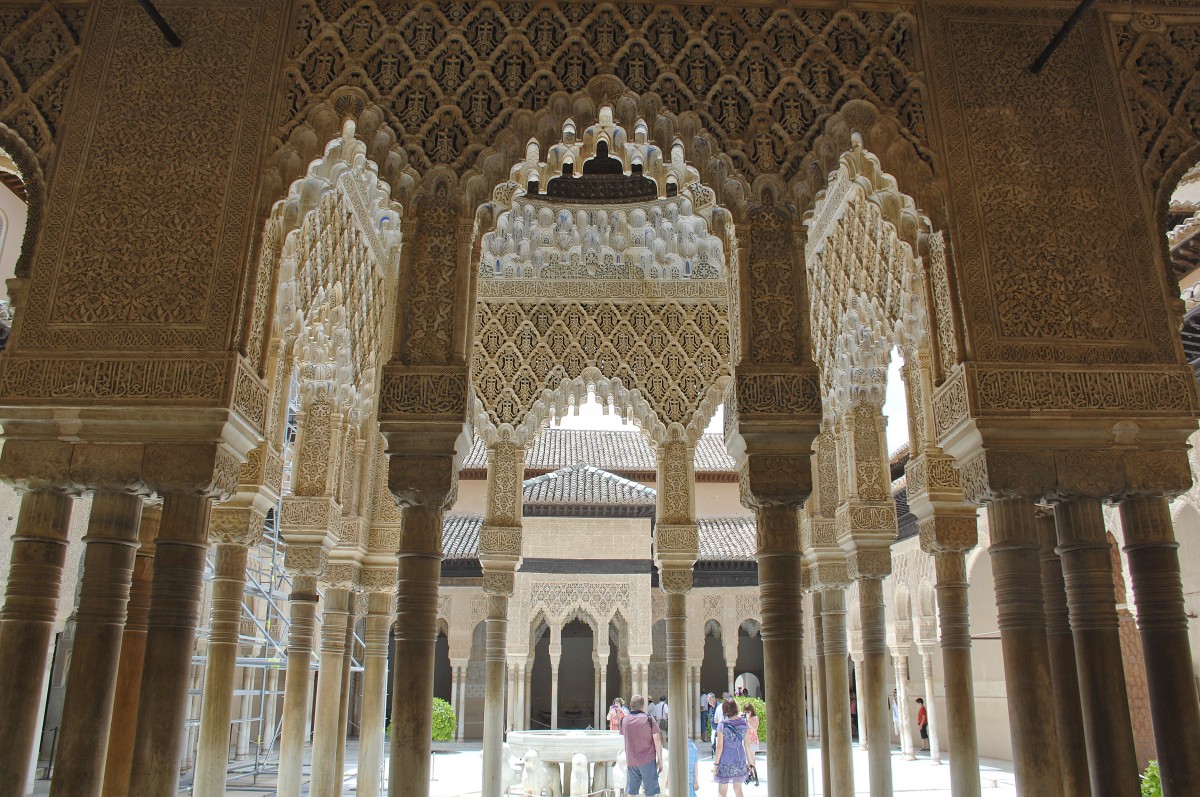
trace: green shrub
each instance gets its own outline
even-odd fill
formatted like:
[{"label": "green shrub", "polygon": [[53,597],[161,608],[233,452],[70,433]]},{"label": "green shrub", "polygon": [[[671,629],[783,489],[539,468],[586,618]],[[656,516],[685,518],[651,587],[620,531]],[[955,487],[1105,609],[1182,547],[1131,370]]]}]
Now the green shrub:
[{"label": "green shrub", "polygon": [[432,730],[432,740],[440,742],[450,741],[454,739],[456,728],[456,720],[454,711],[450,703],[440,698],[434,698],[433,705]]},{"label": "green shrub", "polygon": [[740,708],[744,709],[747,704],[752,704],[759,718],[759,725],[758,734],[761,743],[765,744],[767,740],[767,726],[768,724],[765,703],[762,699],[750,697],[737,697],[736,700]]},{"label": "green shrub", "polygon": [[[453,708],[447,701],[435,697],[433,701],[432,718],[432,741],[438,742],[453,741],[456,730],[456,719]],[[390,736],[393,731],[393,724],[389,722],[384,732]]]},{"label": "green shrub", "polygon": [[1163,797],[1163,794],[1159,771],[1159,766],[1157,760],[1151,760],[1146,769],[1141,775],[1141,797]]}]

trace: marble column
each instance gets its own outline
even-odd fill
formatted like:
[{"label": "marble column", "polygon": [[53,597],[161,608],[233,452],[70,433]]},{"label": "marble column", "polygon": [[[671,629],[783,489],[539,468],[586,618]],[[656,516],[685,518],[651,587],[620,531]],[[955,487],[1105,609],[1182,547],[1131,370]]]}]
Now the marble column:
[{"label": "marble column", "polygon": [[[255,513],[255,524],[246,516],[241,524],[236,522],[253,511],[218,506],[214,511],[214,530],[219,525],[225,533],[209,535],[215,542],[215,566],[212,585],[210,625],[199,729],[199,739],[193,789],[196,797],[225,797],[229,755],[231,720],[236,678],[242,606],[249,544],[260,537],[264,517]],[[240,538],[231,532],[236,524],[243,532]]]},{"label": "marble column", "polygon": [[866,716],[866,703],[863,699],[864,693],[863,657],[860,653],[855,655],[852,649],[851,657],[856,687],[856,706],[859,742],[859,749],[865,751],[869,750]]},{"label": "marble column", "polygon": [[524,725],[524,730],[533,730],[533,661],[528,659],[524,665],[524,697],[524,706],[521,707],[521,720]]},{"label": "marble column", "polygon": [[[524,446],[509,442],[495,442],[487,449],[488,471],[486,513],[480,535],[479,558],[483,573],[483,589],[486,596],[488,611],[486,622],[482,797],[501,797],[504,771],[503,746],[506,726],[505,695],[507,667],[507,641],[509,600],[513,592],[516,569],[521,560],[522,491],[525,457]],[[508,701],[515,701],[517,689],[509,688]],[[512,718],[517,711],[511,704],[507,715]]]},{"label": "marble column", "polygon": [[528,730],[527,711],[527,691],[528,677],[526,664],[522,661],[517,668],[517,695],[514,707],[514,717],[512,721],[513,730]]},{"label": "marble column", "polygon": [[382,785],[383,742],[385,721],[384,710],[386,699],[386,680],[388,664],[388,643],[392,598],[391,593],[376,591],[369,594],[364,633],[363,705],[360,737],[357,791],[358,797],[380,797]]},{"label": "marble column", "polygon": [[830,797],[851,797],[855,794],[849,705],[848,650],[846,624],[845,589],[832,588],[824,590],[820,598],[822,618],[826,676],[825,693],[828,697],[827,722],[825,726],[830,738],[829,751]]},{"label": "marble column", "polygon": [[[507,648],[508,604],[513,585],[512,572],[488,574],[485,569],[485,577],[492,575],[485,584],[488,611],[486,623],[484,714],[483,745],[483,774],[482,797],[501,797],[503,786],[503,747],[505,732],[505,692],[507,669]],[[557,689],[557,665],[555,675]]]},{"label": "marble column", "polygon": [[289,628],[279,758],[278,797],[299,797],[301,788],[304,750],[307,737],[309,708],[312,692],[312,661],[317,601],[317,574],[324,571],[324,553],[314,548],[304,549],[289,547],[284,564],[292,575],[292,591],[289,597]]},{"label": "marble column", "polygon": [[[607,691],[607,664],[605,659],[601,658],[598,667],[599,693],[599,709],[596,729],[607,729],[607,724],[606,720],[609,703]],[[524,698],[524,692],[522,692],[522,698]]]},{"label": "marble column", "polygon": [[818,694],[818,720],[820,739],[820,751],[822,778],[822,795],[832,795],[831,776],[831,745],[828,696],[828,676],[825,649],[822,592],[813,590],[812,595],[814,622],[814,645],[817,651],[815,681]]},{"label": "marble column", "polygon": [[256,743],[265,756],[272,750],[278,750],[278,746],[273,743],[275,732],[279,698],[279,670],[273,667],[266,670],[265,677],[266,684],[262,710],[262,719]]},{"label": "marble column", "polygon": [[4,603],[0,613],[0,716],[5,718],[5,743],[0,746],[0,797],[23,797],[30,771],[41,699],[41,687],[49,656],[49,649],[57,613],[72,502],[67,492],[55,489],[34,489],[23,493],[12,545],[12,551]]},{"label": "marble column", "polygon": [[199,622],[211,500],[207,495],[166,493],[159,535],[157,540],[149,617],[130,786],[130,797],[159,797],[177,792],[183,746],[183,734],[196,630]]},{"label": "marble column", "polygon": [[1170,797],[1200,794],[1200,758],[1195,754],[1200,748],[1200,705],[1197,701],[1186,616],[1182,595],[1178,549],[1166,499],[1156,496],[1128,498],[1120,506],[1133,597],[1145,663],[1152,722],[1164,795]]},{"label": "marble column", "polygon": [[896,689],[900,720],[899,729],[902,753],[905,760],[915,760],[915,756],[910,696],[908,687],[909,673],[907,653],[908,647],[894,650]]},{"label": "marble column", "polygon": [[50,790],[52,797],[98,797],[101,791],[119,662],[122,636],[137,547],[142,498],[138,495],[100,489],[94,494],[87,530],[82,578],[75,613],[76,625],[56,752],[54,776]]},{"label": "marble column", "polygon": [[[943,678],[946,700],[946,728],[953,747],[950,763],[951,790],[953,797],[978,797],[981,792],[977,727],[975,718],[973,676],[971,662],[971,647],[965,553],[962,549],[944,549],[934,554],[936,581],[935,587],[939,624],[939,643],[942,656]],[[972,537],[976,520],[971,517]]]},{"label": "marble column", "polygon": [[736,683],[736,671],[735,666],[729,665],[727,668],[727,680],[728,686],[727,690],[730,695],[734,694],[736,690],[735,681]]},{"label": "marble column", "polygon": [[1076,498],[1059,502],[1054,509],[1071,629],[1074,643],[1093,797],[1118,797],[1138,783],[1139,768],[1133,741],[1113,583],[1112,549],[1107,537],[1100,499]]},{"label": "marble column", "polygon": [[455,741],[461,741],[464,733],[465,707],[466,698],[465,693],[465,677],[466,665],[452,663],[452,706],[454,710],[456,721],[456,730]]},{"label": "marble column", "polygon": [[989,551],[992,563],[1004,665],[1017,790],[1024,797],[1063,797],[1052,682],[1048,650],[1041,578],[1040,551],[1033,501],[1021,498],[992,500],[987,506],[991,536]]},{"label": "marble column", "polygon": [[153,571],[154,541],[158,533],[161,516],[161,506],[143,506],[139,528],[140,545],[135,558],[130,594],[122,637],[120,656],[106,761],[104,768],[103,797],[125,797],[130,777],[135,726],[128,718],[136,716],[140,685]]},{"label": "marble column", "polygon": [[[342,677],[344,665],[345,643],[348,621],[352,614],[352,593],[347,582],[340,580],[329,583],[324,592],[324,607],[321,630],[320,657],[315,709],[310,794],[314,797],[331,797],[338,794],[342,773],[337,771],[337,757],[338,725],[341,714]],[[327,569],[327,573],[340,566],[331,562]]]},{"label": "marble column", "polygon": [[558,727],[559,682],[559,668],[560,654],[556,654],[551,652],[551,706],[550,729],[555,731]]},{"label": "marble column", "polygon": [[804,579],[796,506],[791,504],[765,504],[756,507],[758,569],[765,681],[770,684],[771,718],[769,765],[768,794],[772,797],[786,797],[808,794],[807,742],[804,728],[803,657],[803,597]]},{"label": "marble column", "polygon": [[934,691],[932,648],[921,644],[919,651],[921,658],[924,689],[924,701],[927,717],[929,752],[931,762],[935,764],[941,764],[941,759],[938,734],[940,726],[940,717],[939,712],[936,708],[936,701]]},{"label": "marble column", "polygon": [[[438,492],[438,497],[422,497],[419,504],[411,498],[404,512],[401,548],[398,554],[398,582],[393,695],[406,695],[407,699],[393,700],[391,747],[389,770],[389,797],[427,797],[429,791],[432,724],[432,690],[437,632],[436,624],[442,548],[443,509],[450,494]],[[396,457],[392,457],[391,488],[396,493]],[[446,484],[447,491],[452,483],[451,478]]]},{"label": "marble column", "polygon": [[335,741],[336,758],[334,771],[335,783],[334,795],[340,797],[345,779],[345,752],[349,727],[351,705],[354,701],[352,690],[352,668],[357,612],[356,603],[358,595],[352,592],[350,598],[350,611],[347,619],[341,675],[341,684],[339,702],[339,710]]},{"label": "marble column", "polygon": [[244,694],[234,701],[239,704],[238,717],[239,721],[234,724],[233,732],[235,740],[234,751],[234,761],[245,761],[249,756],[250,742],[254,724],[254,693],[257,680],[252,669],[245,667],[241,669],[241,690]]},{"label": "marble column", "polygon": [[1047,636],[1064,792],[1071,797],[1091,797],[1091,787],[1074,643],[1071,630],[1061,561],[1057,552],[1058,538],[1053,512],[1049,510],[1038,510],[1037,517],[1041,554],[1042,583],[1047,629]]},{"label": "marble column", "polygon": [[887,648],[882,586],[882,578],[861,577],[857,580],[863,641],[863,682],[858,694],[858,703],[861,728],[865,725],[867,738],[875,742],[868,747],[870,790],[872,797],[890,797],[892,790],[892,779],[890,745],[886,741],[890,739],[886,668]]},{"label": "marble column", "polygon": [[[679,733],[667,733],[667,742],[670,762],[688,762],[687,736],[684,731],[686,720],[690,713],[687,684],[687,620],[686,597],[692,586],[692,573],[690,566],[686,569],[682,568],[661,571],[661,584],[667,599],[666,636],[667,694],[669,711],[668,728],[672,717],[679,717]],[[670,794],[687,794],[689,789],[688,766],[671,766],[668,772]]]}]

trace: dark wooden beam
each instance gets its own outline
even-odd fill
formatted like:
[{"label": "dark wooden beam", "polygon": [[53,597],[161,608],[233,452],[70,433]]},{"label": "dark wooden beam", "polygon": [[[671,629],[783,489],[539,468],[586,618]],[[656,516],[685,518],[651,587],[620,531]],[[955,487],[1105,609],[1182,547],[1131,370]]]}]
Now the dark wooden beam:
[{"label": "dark wooden beam", "polygon": [[139,4],[146,12],[152,21],[160,31],[171,48],[179,48],[182,44],[181,40],[155,6],[151,0],[138,0]]},{"label": "dark wooden beam", "polygon": [[1090,7],[1094,4],[1095,0],[1082,0],[1077,7],[1029,68],[1030,72],[1035,75],[1040,73],[1052,55],[1063,42]]}]

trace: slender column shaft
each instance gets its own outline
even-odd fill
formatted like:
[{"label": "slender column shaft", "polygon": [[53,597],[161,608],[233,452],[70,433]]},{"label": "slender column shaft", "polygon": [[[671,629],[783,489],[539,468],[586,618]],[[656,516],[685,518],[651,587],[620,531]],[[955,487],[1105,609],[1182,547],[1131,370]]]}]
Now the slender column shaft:
[{"label": "slender column shaft", "polygon": [[941,763],[939,743],[940,714],[936,709],[936,700],[934,696],[934,687],[932,654],[923,649],[921,653],[925,708],[927,715],[928,739],[931,763]]},{"label": "slender column shaft", "polygon": [[486,624],[484,719],[483,742],[483,774],[482,797],[500,797],[503,787],[503,748],[505,724],[505,697],[508,595],[492,593],[487,595],[488,613]]},{"label": "slender column shaft", "polygon": [[278,706],[278,695],[274,694],[279,691],[279,670],[273,668],[266,671],[266,693],[262,713],[262,720],[258,737],[258,745],[264,753],[278,748],[274,741],[276,721]]},{"label": "slender column shaft", "polygon": [[212,602],[207,662],[205,670],[194,786],[195,797],[225,797],[233,695],[236,671],[243,591],[248,550],[244,544],[220,543],[215,548],[216,561],[212,587]]},{"label": "slender column shaft", "polygon": [[1126,794],[1138,784],[1139,769],[1132,735],[1113,585],[1111,550],[1105,531],[1101,503],[1095,499],[1074,499],[1059,503],[1054,509],[1072,634],[1075,646],[1080,695],[1093,797],[1115,797]]},{"label": "slender column shaft", "polygon": [[515,716],[513,722],[514,729],[519,730],[526,730],[528,726],[526,717],[527,713],[525,708],[527,700],[527,680],[526,665],[522,663],[518,665],[517,676],[517,698],[515,702],[514,710]]},{"label": "slender column shaft", "polygon": [[1064,791],[1068,796],[1091,797],[1091,787],[1074,643],[1071,631],[1061,560],[1056,551],[1057,533],[1053,514],[1039,511],[1037,519],[1041,549],[1041,567],[1049,653]]},{"label": "slender column shaft", "polygon": [[335,785],[340,782],[340,773],[336,772],[337,757],[338,723],[341,711],[342,676],[347,622],[349,616],[351,595],[348,589],[327,586],[324,597],[325,607],[322,620],[319,670],[313,735],[311,797],[331,797],[336,794]]},{"label": "slender column shaft", "polygon": [[988,506],[992,543],[989,550],[992,562],[1005,673],[1016,781],[1019,793],[1026,797],[1063,797],[1062,787],[1041,584],[1040,555],[1032,501],[1024,499],[1004,499],[991,502]]},{"label": "slender column shaft", "polygon": [[892,776],[888,726],[889,722],[886,669],[887,663],[886,628],[881,578],[860,578],[858,582],[863,644],[863,681],[858,696],[860,727],[866,722],[867,736],[873,743],[868,748],[870,780],[871,797],[890,797],[892,790]]},{"label": "slender column shaft", "polygon": [[139,529],[141,546],[136,554],[125,623],[122,635],[120,655],[102,793],[106,797],[126,797],[130,778],[135,728],[129,717],[136,717],[140,686],[153,572],[154,540],[157,536],[162,508],[143,506]]},{"label": "slender column shaft", "polygon": [[760,506],[756,511],[758,545],[757,552],[765,679],[770,685],[770,699],[773,707],[770,733],[768,794],[772,797],[788,797],[808,794],[807,775],[807,743],[804,728],[804,700],[802,679],[803,655],[803,611],[802,564],[795,506],[785,504]]},{"label": "slender column shaft", "polygon": [[897,650],[895,657],[896,667],[897,701],[899,713],[899,730],[904,760],[914,760],[915,756],[911,714],[910,709],[910,695],[908,687],[909,674],[906,651]]},{"label": "slender column shaft", "polygon": [[558,728],[559,683],[559,657],[552,654],[551,703],[551,722],[550,726],[553,731]]},{"label": "slender column shaft", "polygon": [[254,714],[254,697],[252,693],[255,689],[257,680],[253,671],[248,668],[241,668],[241,689],[247,693],[234,703],[240,703],[238,715],[242,721],[235,726],[233,731],[236,742],[235,747],[235,761],[242,761],[248,758],[250,739],[254,724],[250,721]]},{"label": "slender column shaft", "polygon": [[42,680],[47,664],[60,591],[72,502],[70,496],[63,492],[38,490],[23,493],[14,537],[4,604],[0,612],[0,716],[4,717],[5,743],[0,746],[0,797],[22,797],[29,776],[39,712]]},{"label": "slender column shaft", "polygon": [[456,719],[455,742],[461,739],[461,721],[459,721],[459,706],[460,700],[458,667],[452,664],[451,681],[451,697],[450,702]]},{"label": "slender column shaft", "polygon": [[[608,706],[609,705],[607,693],[607,666],[602,658],[598,670],[599,692],[598,696],[599,708],[596,726],[597,729],[607,729],[606,719]],[[522,691],[522,700],[524,697],[524,691]]]},{"label": "slender column shaft", "polygon": [[831,795],[831,747],[828,692],[828,677],[825,648],[824,623],[822,596],[820,591],[812,592],[814,620],[814,644],[817,650],[816,683],[820,744],[822,779],[822,795]]},{"label": "slender column shaft", "polygon": [[304,746],[307,735],[308,707],[312,690],[311,664],[317,599],[315,576],[295,576],[293,583],[293,591],[289,597],[289,628],[279,760],[278,797],[299,797],[301,788]]},{"label": "slender column shaft", "polygon": [[953,748],[950,760],[951,791],[954,797],[979,797],[981,790],[977,730],[975,720],[965,553],[960,550],[948,550],[935,553],[936,589],[946,705],[946,726]]},{"label": "slender column shaft", "polygon": [[727,668],[727,680],[728,686],[727,690],[731,696],[735,693],[736,689],[735,685],[736,681],[736,670],[734,665],[730,664]]},{"label": "slender column shaft", "polygon": [[867,702],[864,698],[865,694],[863,670],[863,658],[852,658],[852,662],[857,692],[856,708],[859,740],[859,750],[869,750],[868,739],[868,728],[866,720],[867,708]]},{"label": "slender column shaft", "polygon": [[1195,754],[1200,747],[1200,704],[1197,700],[1188,632],[1188,621],[1183,602],[1178,550],[1167,501],[1158,497],[1126,499],[1120,507],[1133,594],[1146,669],[1152,721],[1163,789],[1165,797],[1200,794],[1200,758]]},{"label": "slender column shaft", "polygon": [[523,709],[523,721],[525,729],[532,729],[531,710],[532,712],[532,661],[527,661],[524,668],[524,687],[525,701]]},{"label": "slender column shaft", "polygon": [[355,610],[356,594],[350,593],[350,612],[347,619],[342,667],[339,711],[335,742],[336,760],[334,775],[334,795],[340,797],[345,778],[345,754],[351,706],[353,699],[351,690],[352,682],[352,660],[355,629],[357,624]]},{"label": "slender column shaft", "polygon": [[50,792],[55,797],[96,797],[101,793],[120,654],[121,641],[138,542],[138,532],[142,500],[141,496],[98,490],[93,498],[87,533],[83,574],[76,612],[76,632],[61,719],[54,774]]},{"label": "slender column shaft", "polygon": [[830,739],[830,785],[829,794],[833,797],[853,797],[855,793],[849,706],[849,692],[847,659],[848,653],[846,626],[845,594],[843,589],[826,589],[821,597],[821,605],[825,655],[826,681],[825,692],[828,697],[827,729]]},{"label": "slender column shaft", "polygon": [[389,797],[426,797],[429,791],[432,720],[432,690],[437,632],[436,625],[441,552],[442,508],[422,505],[408,507],[404,513],[401,549],[399,553],[397,611],[393,695],[408,697],[393,701],[393,734],[391,740]]},{"label": "slender column shaft", "polygon": [[687,642],[686,591],[672,591],[667,593],[666,642],[667,680],[667,694],[669,711],[668,728],[672,717],[680,717],[678,732],[668,733],[668,741],[670,761],[680,765],[671,766],[668,775],[671,794],[689,794],[687,733],[685,720],[690,714],[687,684]]},{"label": "slender column shaft", "polygon": [[163,797],[177,792],[191,674],[191,660],[200,613],[211,499],[203,495],[169,494],[165,496],[159,536],[157,541],[151,600],[130,787],[130,797]]}]

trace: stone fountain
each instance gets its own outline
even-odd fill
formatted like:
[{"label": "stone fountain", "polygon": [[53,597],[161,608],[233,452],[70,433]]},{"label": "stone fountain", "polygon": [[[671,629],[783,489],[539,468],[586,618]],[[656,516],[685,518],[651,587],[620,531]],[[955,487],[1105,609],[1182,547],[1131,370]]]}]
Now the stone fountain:
[{"label": "stone fountain", "polygon": [[509,731],[506,739],[511,755],[528,765],[532,759],[525,757],[530,750],[537,754],[536,761],[547,770],[545,778],[551,782],[549,792],[553,795],[570,795],[572,791],[571,777],[572,761],[577,754],[582,754],[591,767],[590,794],[609,788],[609,769],[624,751],[623,737],[617,732],[602,730],[542,730],[538,731]]}]

